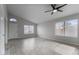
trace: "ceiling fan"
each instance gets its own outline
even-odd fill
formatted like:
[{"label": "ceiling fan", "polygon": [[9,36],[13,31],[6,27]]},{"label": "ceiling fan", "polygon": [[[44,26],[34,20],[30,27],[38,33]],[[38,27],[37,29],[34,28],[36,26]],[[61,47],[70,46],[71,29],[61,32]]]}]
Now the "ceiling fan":
[{"label": "ceiling fan", "polygon": [[[66,6],[67,4],[62,4],[62,5],[58,6],[58,4],[51,4],[52,10],[45,11],[45,14],[46,12],[51,12],[51,15],[53,15],[53,13],[58,11],[58,12],[63,12],[63,10],[60,10],[60,8],[64,7],[64,6]],[[58,7],[57,6],[58,6]],[[52,12],[51,11],[52,11]]]}]

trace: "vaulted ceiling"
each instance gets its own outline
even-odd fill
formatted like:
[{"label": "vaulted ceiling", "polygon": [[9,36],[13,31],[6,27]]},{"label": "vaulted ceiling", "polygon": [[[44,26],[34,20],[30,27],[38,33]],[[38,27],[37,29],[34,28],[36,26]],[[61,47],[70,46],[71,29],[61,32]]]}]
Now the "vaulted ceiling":
[{"label": "vaulted ceiling", "polygon": [[14,15],[21,17],[25,19],[33,22],[38,24],[46,21],[53,20],[57,18],[59,18],[65,16],[71,15],[74,14],[79,13],[79,5],[77,4],[69,4],[65,6],[62,8],[60,9],[64,11],[62,12],[57,12],[52,15],[51,16],[51,12],[46,13],[43,11],[46,11],[52,9],[50,5],[48,4],[9,4],[8,6],[7,4],[8,12],[13,14]]}]

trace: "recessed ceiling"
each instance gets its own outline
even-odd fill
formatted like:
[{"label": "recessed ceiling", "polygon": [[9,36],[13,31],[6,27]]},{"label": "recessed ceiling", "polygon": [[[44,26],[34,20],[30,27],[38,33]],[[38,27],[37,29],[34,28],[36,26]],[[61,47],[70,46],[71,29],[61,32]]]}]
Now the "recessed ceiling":
[{"label": "recessed ceiling", "polygon": [[79,4],[70,4],[69,6],[69,4],[65,6],[62,8],[60,8],[64,11],[62,12],[57,12],[52,15],[51,16],[51,12],[46,13],[43,11],[51,10],[52,9],[50,5],[48,4],[9,4],[8,6],[7,4],[8,12],[13,14],[14,15],[21,17],[25,19],[33,22],[38,24],[49,20],[53,20],[57,18],[64,17],[62,16],[67,16],[72,14],[79,13]]}]

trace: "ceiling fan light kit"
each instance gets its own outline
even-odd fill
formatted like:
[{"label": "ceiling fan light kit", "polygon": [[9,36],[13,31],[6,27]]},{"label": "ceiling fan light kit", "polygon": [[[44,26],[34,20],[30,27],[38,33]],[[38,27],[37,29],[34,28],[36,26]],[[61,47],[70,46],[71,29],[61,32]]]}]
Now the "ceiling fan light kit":
[{"label": "ceiling fan light kit", "polygon": [[57,10],[53,10],[53,12],[57,12]]}]

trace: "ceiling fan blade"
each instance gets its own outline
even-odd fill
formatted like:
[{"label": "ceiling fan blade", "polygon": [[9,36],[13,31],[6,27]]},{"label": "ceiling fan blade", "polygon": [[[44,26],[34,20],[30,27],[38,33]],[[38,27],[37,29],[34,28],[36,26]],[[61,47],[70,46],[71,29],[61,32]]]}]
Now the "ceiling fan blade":
[{"label": "ceiling fan blade", "polygon": [[50,14],[53,15],[53,12]]},{"label": "ceiling fan blade", "polygon": [[51,6],[54,10],[55,9],[55,5],[53,4],[51,4]]},{"label": "ceiling fan blade", "polygon": [[67,5],[68,4],[64,4],[64,5],[58,7],[55,9],[58,9]]},{"label": "ceiling fan blade", "polygon": [[56,4],[55,4],[50,4],[53,5],[55,8]]},{"label": "ceiling fan blade", "polygon": [[63,12],[63,10],[62,10],[58,10],[56,11]]},{"label": "ceiling fan blade", "polygon": [[44,11],[46,12],[50,12],[54,10],[47,10],[49,11]]}]

